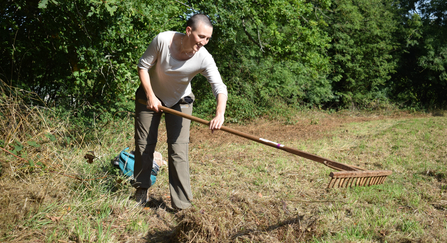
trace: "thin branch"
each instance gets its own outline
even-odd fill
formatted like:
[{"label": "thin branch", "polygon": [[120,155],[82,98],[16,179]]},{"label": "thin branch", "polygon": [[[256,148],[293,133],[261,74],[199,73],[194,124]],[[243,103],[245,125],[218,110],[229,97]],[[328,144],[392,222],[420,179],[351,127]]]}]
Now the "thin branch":
[{"label": "thin branch", "polygon": [[262,52],[264,52],[261,40],[260,35],[259,27],[257,26],[258,39],[260,48]]},{"label": "thin branch", "polygon": [[177,0],[175,0],[175,2],[180,3],[182,5],[183,5],[189,9],[193,10],[195,12],[199,12],[199,11],[190,6],[185,3],[183,3]]},{"label": "thin branch", "polygon": [[259,27],[258,30],[258,36],[259,42],[255,40],[251,34],[250,34],[246,28],[245,20],[242,20],[242,24],[244,31],[250,40],[254,43],[260,48],[262,52],[264,52],[262,44],[260,38]]},{"label": "thin branch", "polygon": [[92,39],[89,34],[83,20],[83,16],[80,12],[77,6],[76,1],[75,2],[75,7],[78,14],[83,28],[87,36],[90,40],[91,42],[92,40]]}]

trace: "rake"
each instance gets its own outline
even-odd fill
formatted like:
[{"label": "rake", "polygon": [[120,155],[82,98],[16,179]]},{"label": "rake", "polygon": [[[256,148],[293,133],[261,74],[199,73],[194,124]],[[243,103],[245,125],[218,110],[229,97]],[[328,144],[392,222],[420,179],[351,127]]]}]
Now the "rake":
[{"label": "rake", "polygon": [[[328,188],[339,188],[357,186],[367,186],[383,184],[387,176],[392,174],[392,172],[387,170],[381,170],[375,171],[365,170],[359,167],[345,164],[315,155],[309,153],[285,146],[285,145],[235,130],[228,127],[222,126],[220,130],[242,137],[249,139],[256,142],[276,148],[322,164],[333,169],[338,170],[338,172],[331,172],[329,176],[331,177]],[[179,116],[205,125],[209,125],[209,121],[183,113],[163,106],[157,107],[164,112]],[[138,102],[145,105],[146,101],[139,99]]]}]

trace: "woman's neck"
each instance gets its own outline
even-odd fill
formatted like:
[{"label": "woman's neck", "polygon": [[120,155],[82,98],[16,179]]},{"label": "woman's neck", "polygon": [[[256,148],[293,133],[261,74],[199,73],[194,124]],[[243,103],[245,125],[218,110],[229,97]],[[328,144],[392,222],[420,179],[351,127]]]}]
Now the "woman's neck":
[{"label": "woman's neck", "polygon": [[188,47],[189,40],[188,35],[187,37],[185,33],[182,37],[181,35],[180,44],[180,52],[191,58],[192,57],[194,56],[196,52],[190,47]]}]

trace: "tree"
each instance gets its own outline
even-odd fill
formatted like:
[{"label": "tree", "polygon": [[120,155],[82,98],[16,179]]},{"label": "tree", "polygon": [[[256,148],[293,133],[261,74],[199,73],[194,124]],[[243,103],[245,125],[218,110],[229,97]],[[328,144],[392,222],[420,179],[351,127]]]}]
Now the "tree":
[{"label": "tree", "polygon": [[1,4],[1,44],[0,71],[3,78],[13,85],[35,92],[45,100],[62,105],[68,105],[72,108],[88,105],[100,109],[125,109],[139,83],[136,70],[137,61],[155,35],[163,29],[179,29],[181,16],[184,6],[174,1],[120,1],[112,0],[108,1],[92,0],[69,1],[45,0],[38,1],[8,0]]},{"label": "tree", "polygon": [[[213,1],[189,1],[192,10],[209,14],[214,23],[214,35],[206,48],[213,54],[226,83],[230,90],[230,97],[228,113],[231,117],[233,112],[253,117],[265,110],[283,103],[292,106],[300,104],[317,105],[332,98],[331,86],[326,78],[329,64],[325,53],[329,39],[322,29],[325,24],[321,11],[316,9],[315,5],[309,2],[296,0],[292,1],[278,0],[273,1],[265,0],[254,1],[242,0],[217,0]],[[319,1],[319,8],[326,9],[331,1]],[[195,90],[199,92],[205,88],[199,86],[205,82],[194,82]]]},{"label": "tree", "polygon": [[394,100],[406,106],[418,106],[428,108],[443,108],[447,107],[447,101],[446,97],[447,89],[447,41],[447,5],[445,1],[437,0],[428,1],[418,0],[401,0],[402,9],[401,16],[401,20],[403,24],[399,32],[401,46],[399,54],[399,68],[389,85],[391,89],[391,93]]},{"label": "tree", "polygon": [[390,74],[394,72],[396,67],[396,63],[391,54],[395,49],[397,45],[394,36],[398,23],[395,16],[395,7],[389,1],[377,0],[366,1],[358,0],[334,0],[331,10],[328,14],[330,19],[327,30],[332,38],[331,47],[329,51],[332,65],[332,71],[330,78],[333,82],[333,88],[338,97],[341,106],[364,105],[373,100],[386,98],[385,95],[386,83],[390,78]]}]

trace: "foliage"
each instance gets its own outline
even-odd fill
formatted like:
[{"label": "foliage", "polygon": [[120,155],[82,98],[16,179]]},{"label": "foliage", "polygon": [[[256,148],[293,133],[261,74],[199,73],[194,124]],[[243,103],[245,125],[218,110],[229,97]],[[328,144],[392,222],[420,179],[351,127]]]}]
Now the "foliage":
[{"label": "foliage", "polygon": [[[213,38],[207,46],[216,60],[231,94],[238,97],[236,104],[229,100],[229,110],[241,108],[235,106],[244,103],[254,110],[262,113],[266,109],[271,109],[284,102],[292,106],[301,104],[308,105],[317,105],[332,98],[331,86],[326,77],[328,70],[328,60],[325,53],[329,39],[322,29],[325,23],[320,12],[314,12],[315,6],[311,3],[304,1],[252,1],[241,0],[237,1],[215,1],[211,2],[195,1],[190,1],[192,8],[198,11],[208,13],[215,23]],[[321,8],[325,8],[331,3],[328,1],[320,1]],[[200,83],[195,85],[197,90],[204,90]]]},{"label": "foliage", "polygon": [[[401,14],[402,22],[405,23],[400,30],[401,48],[396,58],[399,60],[399,68],[392,81],[389,86],[392,88],[392,97],[397,101],[407,106],[420,106],[428,108],[447,108],[447,99],[444,97],[447,92],[447,45],[446,41],[447,35],[447,6],[444,1],[409,1],[403,1],[404,2]],[[416,6],[419,6],[419,12],[416,11]]]},{"label": "foliage", "polygon": [[174,18],[182,6],[173,2],[143,1],[109,1],[105,2],[97,0],[65,1],[39,1],[8,0],[1,5],[2,41],[1,72],[7,83],[35,92],[48,102],[72,108],[77,108],[87,105],[94,110],[111,111],[132,109],[129,101],[139,83],[136,73],[136,63],[149,42],[159,30],[177,28],[179,24]]},{"label": "foliage", "polygon": [[341,106],[363,105],[374,100],[381,99],[386,99],[384,92],[386,83],[390,78],[390,74],[394,72],[396,67],[396,62],[392,57],[391,53],[395,48],[397,44],[393,36],[396,30],[398,24],[393,11],[393,6],[390,1],[376,0],[369,1],[355,0],[334,0],[329,17],[329,25],[327,29],[332,39],[330,53],[332,68],[331,78],[334,83],[333,88],[338,97]]},{"label": "foliage", "polygon": [[[111,1],[89,0],[70,1],[50,0],[5,0],[0,5],[0,77],[8,84],[38,94],[41,100],[28,100],[32,104],[43,104],[73,111],[68,111],[84,117],[86,122],[91,124],[93,117],[103,114],[133,110],[133,95],[139,83],[136,70],[138,60],[155,34],[165,30],[184,31],[185,20],[194,13],[201,12],[209,15],[215,26],[213,36],[207,48],[213,55],[229,91],[228,115],[235,121],[255,118],[285,105],[291,108],[314,107],[344,108],[350,106],[371,107],[371,103],[395,101],[406,106],[431,107],[442,107],[446,105],[445,95],[447,87],[446,5],[444,1],[402,0],[389,1],[379,0],[266,0],[252,1],[244,0],[186,1],[170,0],[161,2],[151,0]],[[214,113],[215,101],[204,77],[200,75],[193,80],[193,89],[197,96],[196,113],[206,116]]]}]

